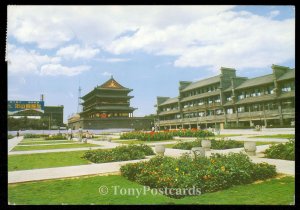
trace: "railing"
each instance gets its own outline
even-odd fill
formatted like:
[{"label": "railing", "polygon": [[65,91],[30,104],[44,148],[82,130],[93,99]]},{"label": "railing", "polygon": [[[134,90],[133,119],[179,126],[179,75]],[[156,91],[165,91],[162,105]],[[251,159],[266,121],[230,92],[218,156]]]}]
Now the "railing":
[{"label": "railing", "polygon": [[159,115],[163,115],[172,114],[179,113],[180,112],[179,109],[177,109],[175,110],[163,111],[159,113]]},{"label": "railing", "polygon": [[282,113],[295,113],[295,108],[285,108],[287,109],[282,109]]}]

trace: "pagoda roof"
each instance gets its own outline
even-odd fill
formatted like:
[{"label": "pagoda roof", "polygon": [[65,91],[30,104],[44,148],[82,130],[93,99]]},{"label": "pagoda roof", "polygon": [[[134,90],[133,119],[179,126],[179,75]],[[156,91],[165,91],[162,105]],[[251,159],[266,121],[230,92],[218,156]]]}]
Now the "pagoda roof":
[{"label": "pagoda roof", "polygon": [[107,111],[132,111],[136,110],[136,108],[123,106],[96,106],[94,107],[93,107],[87,110],[83,111],[83,113],[86,112],[93,111],[91,110]]},{"label": "pagoda roof", "polygon": [[112,75],[111,78],[107,81],[102,84],[103,85],[97,86],[97,89],[104,89],[119,90],[133,90],[128,88],[127,88],[118,83],[113,77]]}]

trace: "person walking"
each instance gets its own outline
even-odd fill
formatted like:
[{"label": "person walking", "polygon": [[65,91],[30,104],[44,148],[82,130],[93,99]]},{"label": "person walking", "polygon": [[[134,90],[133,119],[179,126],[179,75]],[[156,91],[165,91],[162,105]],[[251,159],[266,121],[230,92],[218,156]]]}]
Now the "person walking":
[{"label": "person walking", "polygon": [[82,129],[83,128],[79,127],[79,141],[82,142]]}]

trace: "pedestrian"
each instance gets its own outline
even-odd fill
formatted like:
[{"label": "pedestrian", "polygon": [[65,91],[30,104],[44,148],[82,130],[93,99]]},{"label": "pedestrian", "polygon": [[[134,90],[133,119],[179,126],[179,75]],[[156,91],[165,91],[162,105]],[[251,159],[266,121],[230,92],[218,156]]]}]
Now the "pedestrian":
[{"label": "pedestrian", "polygon": [[82,142],[82,129],[83,128],[79,127],[79,141]]},{"label": "pedestrian", "polygon": [[19,131],[17,131],[17,139],[19,136]]}]

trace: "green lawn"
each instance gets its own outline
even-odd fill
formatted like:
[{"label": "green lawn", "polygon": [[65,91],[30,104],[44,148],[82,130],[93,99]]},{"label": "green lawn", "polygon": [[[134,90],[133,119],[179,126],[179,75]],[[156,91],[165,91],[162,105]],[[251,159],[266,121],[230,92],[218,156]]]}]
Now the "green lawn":
[{"label": "green lawn", "polygon": [[[74,179],[65,179],[33,182],[18,184],[8,184],[8,199],[11,204],[99,204],[243,204],[284,205],[288,205],[294,201],[295,187],[294,177],[286,177],[279,179],[273,179],[261,183],[237,186],[222,191],[195,196],[186,197],[181,199],[174,199],[147,191],[145,195],[142,190],[141,195],[121,195],[120,190],[122,187],[123,191],[130,188],[144,190],[143,186],[117,175],[111,175],[109,176],[104,176],[82,177]],[[99,192],[99,187],[103,185],[107,186],[108,194],[102,196]],[[119,190],[114,190],[116,188]]]},{"label": "green lawn", "polygon": [[48,141],[44,139],[46,138],[41,137],[39,138],[25,138],[21,141],[23,142],[28,141]]},{"label": "green lawn", "polygon": [[64,143],[74,143],[74,141],[64,140],[55,141],[51,140],[47,140],[43,141],[22,141],[17,145],[26,145],[41,144],[49,144]]},{"label": "green lawn", "polygon": [[91,147],[100,146],[98,145],[86,143],[75,143],[73,144],[69,144],[53,145],[49,145],[31,146],[17,146],[11,151],[22,151],[35,150],[39,150],[56,149],[61,149],[74,148]]},{"label": "green lawn", "polygon": [[268,135],[256,136],[252,136],[248,138],[284,138],[286,139],[293,138],[294,140],[295,136],[294,134],[279,134],[275,135]]},{"label": "green lawn", "polygon": [[91,163],[88,160],[81,158],[86,151],[72,151],[70,152],[65,152],[43,153],[37,154],[15,155],[9,155],[8,158],[8,171],[24,170],[42,168],[58,167],[69,166],[87,164]]},{"label": "green lawn", "polygon": [[237,136],[241,136],[244,134],[222,134],[218,135],[215,135],[215,137],[220,138],[226,137]]}]

